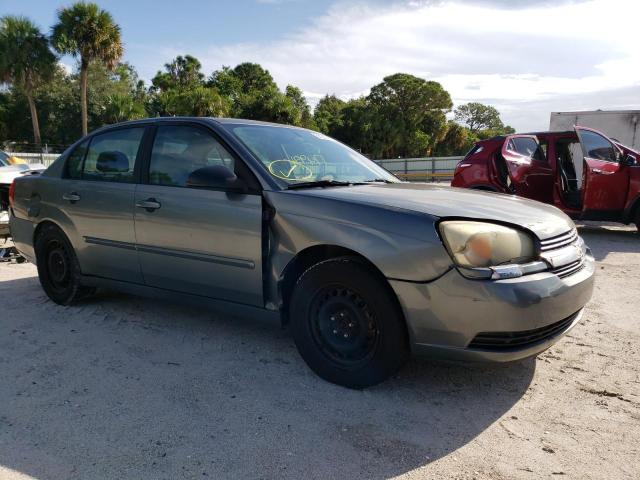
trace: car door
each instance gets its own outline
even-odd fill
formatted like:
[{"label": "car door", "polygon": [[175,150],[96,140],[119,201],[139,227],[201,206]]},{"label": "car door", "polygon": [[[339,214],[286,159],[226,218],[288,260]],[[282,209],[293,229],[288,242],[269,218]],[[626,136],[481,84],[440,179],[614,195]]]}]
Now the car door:
[{"label": "car door", "polygon": [[629,168],[619,162],[620,150],[605,136],[599,132],[583,127],[575,127],[584,154],[582,205],[582,211],[599,212],[605,211],[618,212],[624,210],[629,183]]},{"label": "car door", "polygon": [[553,173],[545,155],[540,148],[537,137],[533,135],[510,135],[505,138],[501,152],[507,166],[511,187],[518,195],[548,203],[553,202]]},{"label": "car door", "polygon": [[71,221],[75,235],[76,252],[83,274],[138,283],[143,283],[135,247],[135,239],[133,209],[136,184],[136,167],[146,127],[140,126],[111,130],[91,137],[78,145],[68,158],[65,178],[60,180],[57,194],[59,207]]},{"label": "car door", "polygon": [[245,194],[217,190],[188,187],[186,182],[190,173],[205,166],[223,165],[239,173],[241,160],[232,155],[212,132],[202,126],[186,124],[162,125],[157,127],[149,157],[146,183],[137,188],[135,196],[135,225],[138,254],[145,281],[150,286],[242,303],[262,306],[262,198],[259,190]]}]

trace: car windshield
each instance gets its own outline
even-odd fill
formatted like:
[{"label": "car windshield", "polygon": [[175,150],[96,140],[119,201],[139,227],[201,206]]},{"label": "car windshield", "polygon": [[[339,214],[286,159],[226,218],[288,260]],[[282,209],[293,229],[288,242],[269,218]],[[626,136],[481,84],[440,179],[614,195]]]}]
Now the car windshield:
[{"label": "car windshield", "polygon": [[337,141],[320,133],[298,128],[282,127],[266,125],[229,125],[228,127],[240,140],[262,163],[269,173],[287,186],[314,184],[331,185],[371,182],[398,182],[398,179],[362,155]]},{"label": "car windshield", "polygon": [[0,151],[0,166],[7,166],[9,165],[8,161],[9,157],[5,152]]}]

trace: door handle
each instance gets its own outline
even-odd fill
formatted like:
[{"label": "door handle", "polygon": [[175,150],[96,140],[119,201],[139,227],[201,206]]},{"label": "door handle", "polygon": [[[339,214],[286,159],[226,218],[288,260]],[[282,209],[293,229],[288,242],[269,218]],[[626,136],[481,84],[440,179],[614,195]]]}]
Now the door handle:
[{"label": "door handle", "polygon": [[74,203],[80,200],[80,195],[76,192],[70,192],[62,195],[62,199],[71,202],[69,203]]},{"label": "door handle", "polygon": [[597,174],[601,174],[604,172],[600,169],[594,168],[592,169],[592,173]]},{"label": "door handle", "polygon": [[140,201],[136,203],[136,207],[145,209],[148,212],[152,212],[160,208],[161,204],[154,198],[149,198],[149,199],[142,201]]}]

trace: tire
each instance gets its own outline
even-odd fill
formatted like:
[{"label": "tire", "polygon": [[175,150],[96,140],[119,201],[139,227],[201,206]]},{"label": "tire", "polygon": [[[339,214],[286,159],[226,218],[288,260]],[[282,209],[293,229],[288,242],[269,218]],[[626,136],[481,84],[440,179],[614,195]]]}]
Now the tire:
[{"label": "tire", "polygon": [[43,227],[36,237],[35,244],[35,249],[38,273],[41,286],[49,298],[56,303],[62,305],[69,305],[95,292],[94,288],[86,287],[81,285],[81,271],[73,248],[66,236],[57,226],[49,224]]},{"label": "tire", "polygon": [[409,345],[407,332],[403,317],[388,285],[363,263],[352,257],[341,257],[321,262],[311,267],[302,274],[295,285],[291,299],[289,313],[292,332],[299,353],[314,372],[327,381],[350,388],[364,388],[381,382],[396,372],[409,357]]}]

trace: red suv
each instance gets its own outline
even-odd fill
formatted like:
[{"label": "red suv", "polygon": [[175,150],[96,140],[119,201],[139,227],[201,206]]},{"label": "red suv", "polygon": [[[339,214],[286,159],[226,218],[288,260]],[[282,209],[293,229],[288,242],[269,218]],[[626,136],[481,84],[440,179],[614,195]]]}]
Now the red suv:
[{"label": "red suv", "polygon": [[618,221],[627,224],[634,222],[640,230],[640,153],[629,148],[593,129],[576,126],[573,131],[507,135],[479,141],[456,167],[451,186],[492,191],[517,195],[555,205],[574,219]]}]

